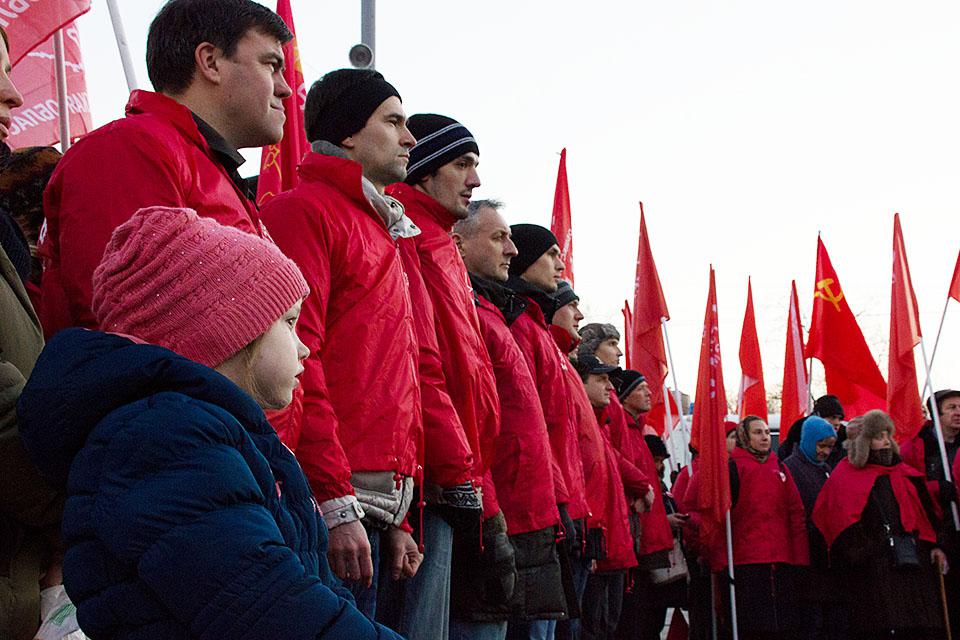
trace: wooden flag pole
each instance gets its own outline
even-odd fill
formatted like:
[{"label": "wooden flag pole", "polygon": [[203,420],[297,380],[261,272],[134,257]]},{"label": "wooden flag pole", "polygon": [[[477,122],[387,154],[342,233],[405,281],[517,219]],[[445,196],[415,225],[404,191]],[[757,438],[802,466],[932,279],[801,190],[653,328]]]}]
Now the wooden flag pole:
[{"label": "wooden flag pole", "polygon": [[[666,384],[664,383],[663,388],[667,421],[668,426],[673,424],[672,413],[668,397],[670,394],[669,390]],[[682,465],[681,462],[685,462],[685,458],[682,454],[675,457],[671,456],[674,461],[672,465],[674,471],[679,472]],[[678,453],[675,444],[671,446],[674,450],[674,453]],[[672,437],[672,433],[668,432],[668,436]],[[684,460],[680,460],[682,456]]]},{"label": "wooden flag pole", "polygon": [[71,143],[70,136],[69,109],[67,97],[67,82],[66,78],[63,33],[62,28],[54,33],[54,52],[57,87],[57,99],[59,111],[59,124],[61,152],[65,153],[70,147]]},{"label": "wooden flag pole", "polygon": [[738,630],[737,617],[734,572],[731,517],[729,508],[726,513],[726,536],[727,550],[728,570],[730,597],[731,622],[732,636],[733,640],[738,640]]},{"label": "wooden flag pole", "polygon": [[[943,466],[944,478],[947,482],[952,482],[953,479],[943,437],[941,423],[938,409],[933,390],[933,386],[930,371],[930,365],[926,353],[924,340],[921,335],[920,340],[921,351],[926,371],[926,387],[925,391],[929,391],[932,401],[933,409],[931,412],[934,425],[934,431],[936,435],[939,449],[941,456],[941,462]],[[956,501],[952,501],[951,506],[953,519],[956,530],[960,530],[960,515]]]}]

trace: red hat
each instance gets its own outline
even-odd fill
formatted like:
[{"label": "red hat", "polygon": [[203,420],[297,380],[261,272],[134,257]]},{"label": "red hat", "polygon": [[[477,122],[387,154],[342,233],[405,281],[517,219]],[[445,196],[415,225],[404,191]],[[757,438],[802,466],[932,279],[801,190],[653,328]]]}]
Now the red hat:
[{"label": "red hat", "polygon": [[310,291],[298,267],[269,241],[198,215],[193,209],[158,207],[143,208],[115,230],[93,278],[92,310],[103,331],[127,334],[166,348],[209,367],[216,367],[265,332],[284,313]]}]

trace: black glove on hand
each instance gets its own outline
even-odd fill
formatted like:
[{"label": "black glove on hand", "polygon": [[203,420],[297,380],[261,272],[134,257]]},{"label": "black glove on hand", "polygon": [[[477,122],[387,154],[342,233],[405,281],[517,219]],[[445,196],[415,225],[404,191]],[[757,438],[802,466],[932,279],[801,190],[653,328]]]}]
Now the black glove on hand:
[{"label": "black glove on hand", "polygon": [[441,515],[455,531],[470,533],[476,532],[479,526],[482,514],[482,500],[471,482],[467,482],[462,484],[451,487],[442,488],[438,499],[437,506]]},{"label": "black glove on hand", "polygon": [[481,555],[481,564],[484,577],[484,599],[493,604],[506,604],[513,596],[518,580],[518,575],[514,548],[508,537],[505,519],[501,512],[483,522],[483,551]]},{"label": "black glove on hand", "polygon": [[573,521],[570,517],[567,511],[566,505],[560,504],[558,508],[560,515],[561,523],[564,533],[563,543],[572,557],[579,557],[582,551],[583,537],[582,521]]}]

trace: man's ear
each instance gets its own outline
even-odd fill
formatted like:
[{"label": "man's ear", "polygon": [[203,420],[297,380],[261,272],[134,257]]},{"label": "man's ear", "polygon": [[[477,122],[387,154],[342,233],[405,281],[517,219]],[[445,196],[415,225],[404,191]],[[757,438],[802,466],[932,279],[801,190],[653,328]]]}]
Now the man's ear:
[{"label": "man's ear", "polygon": [[208,42],[203,42],[196,47],[194,54],[196,73],[210,82],[214,84],[220,84],[221,80],[221,70],[219,65],[224,58],[222,49]]},{"label": "man's ear", "polygon": [[456,245],[462,258],[463,255],[463,250],[462,246],[463,238],[459,233],[455,232],[451,232],[450,236]]}]

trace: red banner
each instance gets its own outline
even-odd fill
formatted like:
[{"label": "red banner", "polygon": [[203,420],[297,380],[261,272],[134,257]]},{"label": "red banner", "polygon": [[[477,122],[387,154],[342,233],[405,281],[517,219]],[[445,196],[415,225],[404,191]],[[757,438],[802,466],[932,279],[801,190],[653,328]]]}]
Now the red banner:
[{"label": "red banner", "polygon": [[573,287],[574,283],[572,229],[570,200],[566,167],[566,149],[564,148],[561,153],[557,177],[551,222],[551,230],[557,238],[561,252],[561,258],[565,266],[564,277]]},{"label": "red banner", "polygon": [[797,290],[795,281],[791,282],[791,297],[787,320],[784,372],[782,385],[779,440],[785,442],[792,424],[805,415],[809,405],[808,375],[804,358],[803,331],[800,320]]},{"label": "red banner", "polygon": [[662,318],[670,318],[650,245],[642,202],[640,206],[640,224],[635,277],[635,286],[630,328],[630,357],[627,361],[630,368],[640,372],[647,378],[651,393],[652,408],[645,419],[661,435],[673,425],[666,425],[666,414],[663,395],[663,386],[668,370],[661,323]]},{"label": "red banner", "polygon": [[948,296],[959,302],[960,302],[960,253],[958,256],[948,293]]},{"label": "red banner", "polygon": [[896,439],[902,443],[915,437],[924,423],[924,416],[918,388],[918,382],[913,349],[919,344],[921,334],[918,307],[911,280],[898,213],[894,215],[893,272],[891,292],[891,307],[888,367],[887,410],[896,426]]},{"label": "red banner", "polygon": [[263,147],[257,193],[257,204],[262,207],[271,197],[294,187],[298,183],[297,167],[309,148],[306,138],[304,123],[304,108],[307,91],[302,71],[293,18],[289,0],[279,0],[277,4],[277,12],[294,36],[283,48],[285,61],[284,78],[293,91],[291,96],[283,100],[286,118],[283,129],[283,138],[279,143]]},{"label": "red banner", "polygon": [[849,306],[837,274],[832,265],[822,240],[818,238],[818,247],[814,298],[811,324],[805,355],[819,359],[824,366],[827,392],[838,397],[845,410],[845,414],[848,419],[874,409],[886,410],[886,384],[868,347],[854,315]]},{"label": "red banner", "polygon": [[722,531],[726,513],[731,506],[730,483],[724,425],[727,408],[722,372],[715,279],[715,274],[711,265],[708,299],[705,314],[692,424],[691,444],[699,453],[699,482],[698,507],[702,516],[701,535],[705,543],[710,547]]},{"label": "red banner", "polygon": [[36,47],[50,38],[54,32],[70,23],[90,9],[91,0],[10,0],[0,3],[0,26],[6,30],[9,40],[9,52],[12,66],[16,67],[18,62]]},{"label": "red banner", "polygon": [[740,389],[738,396],[738,413],[741,419],[749,415],[755,415],[762,418],[766,422],[768,417],[764,379],[752,297],[752,285],[748,276],[748,284],[747,301],[742,328],[739,357],[742,372]]},{"label": "red banner", "polygon": [[[12,70],[11,78],[23,96],[23,106],[13,111],[8,144],[13,148],[54,145],[60,141],[59,112],[53,38],[51,37],[25,56]],[[64,57],[67,82],[67,100],[71,138],[77,138],[88,132],[92,127],[78,32],[75,23],[64,28]]]}]

